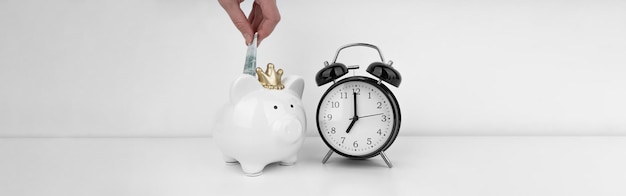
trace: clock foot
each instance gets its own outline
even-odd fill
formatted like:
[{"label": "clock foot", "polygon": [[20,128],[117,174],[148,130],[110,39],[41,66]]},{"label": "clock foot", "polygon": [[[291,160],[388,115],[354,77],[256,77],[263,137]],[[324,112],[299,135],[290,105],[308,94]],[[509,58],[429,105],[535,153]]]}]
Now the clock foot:
[{"label": "clock foot", "polygon": [[392,164],[384,153],[384,151],[380,151],[382,152],[380,154],[383,159],[389,168],[392,168],[393,166]]},{"label": "clock foot", "polygon": [[329,152],[327,153],[322,161],[323,164],[325,164],[332,154],[333,152],[332,148],[331,150],[327,151]]}]

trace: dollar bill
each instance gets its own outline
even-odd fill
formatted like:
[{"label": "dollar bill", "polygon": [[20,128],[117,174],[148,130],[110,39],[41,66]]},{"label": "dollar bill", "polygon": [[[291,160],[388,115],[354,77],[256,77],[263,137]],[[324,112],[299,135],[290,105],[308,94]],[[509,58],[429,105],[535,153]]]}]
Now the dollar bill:
[{"label": "dollar bill", "polygon": [[243,74],[248,74],[254,76],[256,75],[256,63],[257,43],[257,39],[258,35],[256,32],[253,39],[251,43],[248,47],[244,67]]}]

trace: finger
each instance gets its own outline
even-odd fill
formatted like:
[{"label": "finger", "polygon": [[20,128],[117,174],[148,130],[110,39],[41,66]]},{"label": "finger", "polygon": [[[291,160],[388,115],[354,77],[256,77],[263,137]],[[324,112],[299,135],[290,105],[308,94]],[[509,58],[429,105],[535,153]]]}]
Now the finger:
[{"label": "finger", "polygon": [[280,21],[281,17],[276,4],[275,0],[257,0],[254,2],[257,2],[262,11],[262,19],[259,25],[257,30],[258,34],[258,44],[260,44],[262,40],[269,36]]},{"label": "finger", "polygon": [[[251,25],[255,17],[257,9],[255,9],[255,4],[253,1],[253,7],[250,12],[248,16],[248,21]],[[253,27],[253,32],[256,32],[254,28]]]},{"label": "finger", "polygon": [[253,2],[253,7],[251,12],[249,16],[249,21],[251,25],[253,32],[258,32],[258,28],[260,24],[263,19],[263,16],[262,11],[259,5],[255,2],[254,4]]},{"label": "finger", "polygon": [[228,14],[236,28],[241,32],[245,40],[246,45],[250,45],[248,44],[252,42],[254,32],[253,31],[250,24],[247,19],[240,7],[239,5],[241,1],[235,0],[219,0],[220,5],[221,5]]}]

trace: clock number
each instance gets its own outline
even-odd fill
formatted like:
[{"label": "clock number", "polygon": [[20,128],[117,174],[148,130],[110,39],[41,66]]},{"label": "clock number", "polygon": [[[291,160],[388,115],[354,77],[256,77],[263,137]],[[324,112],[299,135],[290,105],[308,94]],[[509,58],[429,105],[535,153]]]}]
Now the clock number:
[{"label": "clock number", "polygon": [[387,120],[387,119],[386,115],[382,115],[381,118],[382,116],[381,120],[382,122],[386,122]]},{"label": "clock number", "polygon": [[377,109],[382,109],[382,103],[381,102],[377,102]]},{"label": "clock number", "polygon": [[331,102],[331,108],[339,108],[340,107],[340,103],[337,101],[333,102]]},{"label": "clock number", "polygon": [[368,92],[368,99],[371,99],[371,92]]},{"label": "clock number", "polygon": [[332,114],[327,114],[327,115],[323,117],[329,120],[328,121],[332,120],[333,117]]},{"label": "clock number", "polygon": [[371,145],[372,143],[371,138],[367,138],[367,145]]},{"label": "clock number", "polygon": [[341,137],[341,141],[342,139],[341,143],[343,144],[345,140],[345,137]]},{"label": "clock number", "polygon": [[353,93],[357,93],[355,94],[360,95],[360,88],[354,88],[353,91]]},{"label": "clock number", "polygon": [[357,141],[354,141],[353,143],[353,147],[357,148],[358,146],[358,145]]},{"label": "clock number", "polygon": [[330,132],[331,134],[335,134],[336,132],[336,128],[335,127],[331,127],[331,131]]},{"label": "clock number", "polygon": [[378,129],[377,134],[381,135],[381,129]]},{"label": "clock number", "polygon": [[340,95],[340,99],[347,99],[348,97],[347,92],[341,92]]}]

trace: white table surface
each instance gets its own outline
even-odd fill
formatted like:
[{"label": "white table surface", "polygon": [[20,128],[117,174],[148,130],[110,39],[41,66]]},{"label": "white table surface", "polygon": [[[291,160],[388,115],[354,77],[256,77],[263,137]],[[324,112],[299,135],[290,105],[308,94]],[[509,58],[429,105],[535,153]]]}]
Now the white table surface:
[{"label": "white table surface", "polygon": [[349,160],[334,154],[325,166],[320,162],[328,149],[318,137],[308,137],[299,154],[300,158],[296,165],[290,166],[271,165],[265,168],[264,174],[258,177],[245,177],[238,165],[230,166],[223,163],[212,138],[0,138],[0,196],[36,195],[116,195],[325,195],[482,195],[626,195],[626,137],[399,137],[387,153],[395,168],[388,169],[380,157],[364,160]]}]

